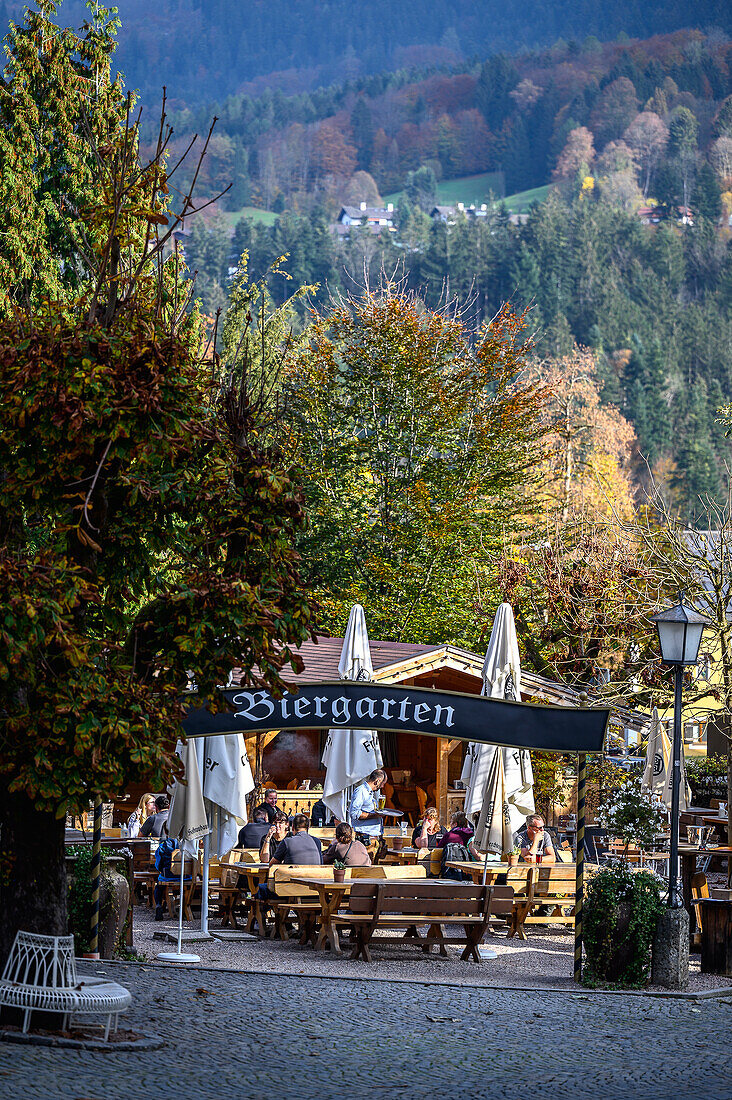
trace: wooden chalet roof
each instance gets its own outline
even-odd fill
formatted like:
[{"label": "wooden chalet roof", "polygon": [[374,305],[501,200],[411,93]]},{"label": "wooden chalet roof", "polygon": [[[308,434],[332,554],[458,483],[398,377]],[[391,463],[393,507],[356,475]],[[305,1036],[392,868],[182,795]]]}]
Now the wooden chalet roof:
[{"label": "wooden chalet roof", "polygon": [[[434,645],[373,640],[369,641],[375,682],[398,683],[445,669],[470,677],[475,683],[476,694],[481,690],[484,657],[452,645]],[[343,645],[343,638],[319,636],[316,642],[306,641],[298,650],[304,662],[303,672],[296,676],[291,670],[285,670],[283,678],[291,686],[339,679],[338,665]],[[554,681],[522,668],[522,696],[525,701],[533,701],[562,706],[580,706],[580,694],[577,689]],[[648,725],[649,716],[643,712],[615,707],[611,719],[614,723],[641,731]],[[233,671],[229,686],[236,687],[239,683],[239,670]]]}]

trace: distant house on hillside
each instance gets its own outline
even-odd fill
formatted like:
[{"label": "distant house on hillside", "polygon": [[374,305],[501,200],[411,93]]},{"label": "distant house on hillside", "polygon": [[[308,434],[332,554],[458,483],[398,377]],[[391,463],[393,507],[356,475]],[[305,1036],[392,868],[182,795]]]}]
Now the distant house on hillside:
[{"label": "distant house on hillside", "polygon": [[342,207],[336,223],[338,232],[342,234],[348,232],[352,226],[359,226],[366,225],[376,232],[380,232],[384,229],[392,230],[394,221],[394,208],[392,203],[388,203],[386,207],[369,207],[364,201],[358,206],[347,205]]},{"label": "distant house on hillside", "polygon": [[461,215],[475,219],[487,217],[488,213],[488,204],[483,203],[479,207],[474,204],[467,206],[462,201],[452,206],[446,205],[435,205],[430,212],[430,217],[434,220],[438,220],[450,225],[454,224],[457,217]]},{"label": "distant house on hillside", "polygon": [[694,226],[694,217],[693,212],[689,207],[681,206],[670,208],[662,204],[656,204],[649,203],[639,207],[636,213],[643,225],[657,225],[665,221],[675,221],[679,225]]}]

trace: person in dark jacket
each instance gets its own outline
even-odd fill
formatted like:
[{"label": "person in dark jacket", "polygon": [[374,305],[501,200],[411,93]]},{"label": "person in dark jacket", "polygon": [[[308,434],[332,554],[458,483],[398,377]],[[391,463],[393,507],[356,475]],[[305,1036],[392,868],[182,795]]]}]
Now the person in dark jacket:
[{"label": "person in dark jacket", "polygon": [[139,835],[142,837],[154,837],[158,838],[162,836],[168,819],[170,803],[167,795],[158,795],[155,800],[156,810],[155,814],[147,818],[142,827]]},{"label": "person in dark jacket", "polygon": [[238,848],[259,849],[263,839],[270,829],[267,813],[259,806],[253,813],[251,822],[246,823],[239,832],[238,837]]}]

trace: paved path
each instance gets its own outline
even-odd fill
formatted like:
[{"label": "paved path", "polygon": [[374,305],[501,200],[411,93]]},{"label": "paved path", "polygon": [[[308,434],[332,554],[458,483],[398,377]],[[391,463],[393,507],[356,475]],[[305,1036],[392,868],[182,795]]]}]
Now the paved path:
[{"label": "paved path", "polygon": [[107,972],[132,990],[135,1004],[127,1016],[130,1026],[166,1036],[168,1045],[155,1053],[105,1054],[0,1044],[0,1100],[132,1100],[163,1095],[179,1100],[258,1100],[277,1095],[284,1100],[373,1100],[444,1098],[607,1100],[637,1096],[645,1100],[732,1100],[732,999],[690,1001],[634,997],[577,995],[322,979],[312,977],[232,974],[227,972],[167,970],[126,965],[107,967]]}]

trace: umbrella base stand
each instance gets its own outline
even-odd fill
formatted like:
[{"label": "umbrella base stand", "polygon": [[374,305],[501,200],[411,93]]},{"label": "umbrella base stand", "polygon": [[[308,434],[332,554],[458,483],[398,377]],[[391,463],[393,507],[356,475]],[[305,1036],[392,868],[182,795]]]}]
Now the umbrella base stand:
[{"label": "umbrella base stand", "polygon": [[[208,942],[213,941],[214,937],[208,933],[200,931],[183,931],[181,938],[181,942],[185,944],[187,943]],[[178,931],[158,930],[152,934],[154,939],[177,943],[178,941]]]},{"label": "umbrella base stand", "polygon": [[217,930],[212,934],[212,938],[216,941],[221,942],[260,942],[259,937],[250,933],[240,930]]},{"label": "umbrella base stand", "polygon": [[201,961],[200,957],[195,954],[180,952],[174,952],[163,952],[156,955],[157,960],[167,962],[190,963],[197,963]]}]

